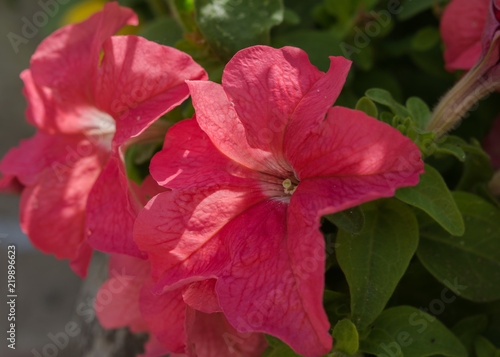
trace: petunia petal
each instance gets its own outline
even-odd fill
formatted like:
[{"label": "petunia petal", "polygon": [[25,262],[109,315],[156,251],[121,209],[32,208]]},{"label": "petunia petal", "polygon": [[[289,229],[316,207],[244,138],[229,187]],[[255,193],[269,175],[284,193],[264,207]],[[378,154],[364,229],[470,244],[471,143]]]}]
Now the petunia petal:
[{"label": "petunia petal", "polygon": [[123,164],[118,156],[112,156],[94,185],[89,195],[86,208],[86,223],[85,232],[89,243],[93,248],[104,252],[124,254],[145,258],[146,255],[139,250],[133,239],[132,232],[135,219],[137,214],[133,204],[128,181]]},{"label": "petunia petal", "polygon": [[[310,356],[320,355],[328,352],[331,347],[331,338],[328,332],[329,324],[322,307],[323,267],[324,255],[321,251],[322,245],[312,246],[295,244],[292,248],[287,244],[286,211],[288,205],[280,200],[268,199],[252,206],[241,212],[220,228],[220,219],[215,218],[216,224],[210,221],[195,221],[203,227],[210,223],[203,232],[198,232],[187,224],[182,238],[174,234],[176,228],[171,228],[165,231],[173,233],[160,236],[162,240],[148,252],[158,268],[166,267],[167,262],[176,259],[178,263],[170,264],[156,284],[153,291],[161,291],[164,286],[174,289],[181,284],[217,277],[216,290],[221,308],[231,324],[240,332],[260,331],[275,335],[289,344],[300,353]],[[197,199],[190,200],[193,209],[213,214],[214,210],[208,208],[215,202],[225,202],[224,207],[237,202],[234,198],[223,200],[218,197],[208,196],[201,205]],[[305,273],[296,270],[295,263],[305,256],[311,256],[317,254],[316,271]],[[172,201],[167,205],[166,197],[157,196],[156,199],[164,201],[164,205],[177,212],[178,208],[172,206],[172,202],[182,201],[176,195],[168,193]],[[160,219],[164,225],[169,227],[173,224],[171,215],[170,220]],[[308,292],[300,290],[304,285],[315,288]],[[139,238],[151,236],[151,232],[143,231]],[[172,248],[167,257],[165,253],[169,244]],[[151,216],[139,216],[138,222]],[[221,211],[219,207],[218,214],[211,217],[219,217]],[[154,211],[164,212],[157,206]],[[318,248],[318,252],[311,252],[312,248]],[[305,283],[303,279],[308,279],[311,283]],[[155,257],[157,253],[164,260]],[[289,252],[295,248],[297,252]],[[298,260],[292,261],[291,256]],[[153,227],[156,223],[150,221]],[[172,239],[166,242],[166,238]]]},{"label": "petunia petal", "polygon": [[189,93],[185,80],[204,80],[208,78],[206,72],[188,55],[176,49],[160,45],[137,36],[118,36],[107,39],[103,47],[104,57],[93,78],[92,91],[97,107],[112,115],[117,121],[115,140],[115,145],[120,145],[127,140],[142,133],[151,123],[170,110],[181,103],[188,97]]},{"label": "petunia petal", "polygon": [[169,354],[167,349],[162,345],[154,335],[150,335],[148,340],[144,347],[145,351],[143,354],[138,355],[138,357],[163,357],[167,355],[170,357],[185,357],[184,353],[183,355],[175,354]]},{"label": "petunia petal", "polygon": [[38,174],[36,182],[24,189],[21,201],[21,227],[36,247],[46,253],[51,253],[60,258],[75,259],[79,253],[89,256],[88,250],[80,250],[81,243],[84,239],[85,206],[89,192],[101,170],[103,155],[100,151],[87,156],[77,157],[71,166],[65,166],[61,171],[49,166]]},{"label": "petunia petal", "polygon": [[222,313],[216,313],[208,314],[188,308],[186,316],[186,328],[188,344],[187,351],[189,356],[218,357],[260,357],[267,345],[265,338],[262,334],[254,333],[241,333],[234,329],[227,321]]},{"label": "petunia petal", "polygon": [[[57,106],[52,96],[52,91],[46,87],[44,88],[37,85],[33,79],[32,73],[30,69],[27,69],[21,72],[20,77],[23,81],[24,85],[23,90],[23,94],[27,100],[27,107],[25,112],[25,116],[28,122],[40,129],[52,134],[60,130],[55,119],[58,117],[58,111]],[[68,131],[77,131],[80,126],[78,123],[77,128],[72,128]]]},{"label": "petunia petal", "polygon": [[40,85],[58,89],[62,95],[68,98],[74,97],[75,93],[82,93],[79,97],[90,94],[90,89],[87,84],[91,72],[91,68],[98,65],[101,47],[105,40],[116,33],[120,29],[126,25],[137,25],[138,21],[137,17],[131,9],[119,6],[116,2],[106,3],[102,11],[96,13],[86,20],[80,23],[65,26],[47,37],[38,47],[31,59],[30,67],[36,83]]},{"label": "petunia petal", "polygon": [[24,187],[15,176],[11,175],[7,175],[9,176],[4,176],[0,178],[0,193],[12,193],[17,194],[21,193]]},{"label": "petunia petal", "polygon": [[76,256],[72,259],[71,259],[69,263],[70,267],[77,275],[83,279],[86,278],[88,270],[91,260],[93,252],[92,248],[90,246],[86,240],[83,240],[79,245],[76,251]]},{"label": "petunia petal", "polygon": [[128,327],[134,332],[149,330],[142,317],[139,308],[140,287],[149,274],[149,263],[143,260],[123,255],[114,254],[110,257],[109,264],[109,278],[101,287],[98,292],[96,298],[95,307],[96,315],[104,328],[111,329],[123,327]]},{"label": "petunia petal", "polygon": [[33,80],[33,72],[30,70],[26,70],[21,73],[21,77],[24,83],[23,93],[27,99],[28,105],[26,112],[27,120],[39,129],[51,134],[76,134],[87,133],[90,135],[101,134],[99,135],[113,134],[115,129],[114,120],[106,113],[97,109],[94,104],[88,93],[88,89],[83,85],[79,85],[77,89],[73,88],[74,93],[70,93],[70,91],[65,89],[62,94],[59,88],[51,88],[46,86],[42,86]]},{"label": "petunia petal", "polygon": [[30,102],[27,113],[29,120],[39,127],[49,132],[77,133],[92,126],[94,121],[100,117],[106,117],[109,121],[108,115],[96,109],[93,101],[89,79],[98,67],[102,45],[106,39],[116,33],[119,29],[127,24],[137,24],[137,18],[131,9],[120,7],[115,1],[105,5],[102,11],[95,14],[85,21],[77,24],[66,26],[58,30],[45,39],[39,46],[31,59],[29,71],[23,72],[22,77],[25,83],[25,94]]},{"label": "petunia petal", "polygon": [[326,177],[364,177],[372,175],[388,175],[394,178],[394,188],[418,184],[418,175],[423,172],[423,163],[420,158],[420,151],[417,146],[395,129],[386,124],[368,116],[362,112],[340,107],[333,107],[328,112],[327,118],[321,122],[311,123],[307,125],[295,125],[306,122],[302,121],[294,122],[289,126],[285,136],[285,155],[292,165],[299,180],[304,180],[309,178]]},{"label": "petunia petal", "polygon": [[459,69],[471,69],[481,54],[481,37],[485,24],[490,0],[481,0],[472,2],[467,0],[453,0],[446,8],[442,16],[440,27],[441,33],[445,47],[445,51],[444,56],[447,70],[451,71]]},{"label": "petunia petal", "polygon": [[155,279],[159,279],[155,292],[160,293],[164,285],[171,285],[175,279],[170,275],[166,278],[170,283],[164,282],[162,276],[170,270],[174,270],[179,275],[178,286],[182,286],[192,281],[203,280],[213,276],[195,278],[190,281],[182,281],[184,275],[188,272],[192,275],[201,274],[206,270],[206,264],[217,266],[225,264],[226,260],[227,248],[222,246],[220,240],[215,234],[226,224],[248,208],[266,198],[258,189],[246,188],[219,188],[185,190],[161,193],[152,199],[139,214],[134,227],[134,239],[141,250],[146,251],[152,266],[152,274]]},{"label": "petunia petal", "polygon": [[321,72],[309,62],[308,56],[303,50],[292,47],[277,49],[265,46],[254,46],[237,53],[227,65],[223,75],[222,84],[230,102],[233,103],[238,116],[246,130],[246,135],[250,146],[269,152],[286,167],[283,161],[283,134],[299,104],[307,108],[309,121],[313,122],[322,119],[327,109],[333,105],[343,87],[351,62],[341,57],[331,58],[332,64],[327,74]]},{"label": "petunia petal", "polygon": [[153,176],[160,185],[174,189],[219,186],[223,183],[228,186],[238,186],[243,187],[255,185],[252,180],[259,180],[280,185],[282,181],[272,176],[252,170],[233,161],[219,151],[213,144],[205,132],[201,130],[195,119],[184,120],[170,128],[166,137],[163,150],[158,153],[153,157],[150,167]]},{"label": "petunia petal", "polygon": [[281,163],[274,158],[270,152],[257,148],[252,147],[248,142],[245,129],[239,118],[234,106],[226,95],[222,86],[213,82],[203,81],[188,81],[189,88],[196,114],[196,119],[202,129],[208,136],[217,149],[232,160],[251,169],[270,174],[283,174],[289,171],[290,167],[283,167]]},{"label": "petunia petal", "polygon": [[139,186],[132,182],[131,181],[133,192],[138,204],[136,206],[135,213],[137,215],[152,197],[159,193],[167,191],[168,190],[161,186],[155,181],[151,175],[148,175],[143,181],[141,185]]},{"label": "petunia petal", "polygon": [[187,305],[196,310],[209,314],[221,311],[215,291],[216,279],[206,279],[208,280],[198,281],[193,283],[188,286],[182,293],[183,299]]},{"label": "petunia petal", "polygon": [[[231,254],[231,262],[223,273],[218,275],[216,289],[220,305],[229,322],[240,332],[260,331],[279,337],[296,351],[305,356],[318,356],[327,353],[331,349],[332,339],[329,333],[329,323],[322,306],[324,262],[324,244],[320,232],[314,229],[311,240],[311,233],[304,230],[293,232],[286,226],[291,214],[286,212],[288,205],[278,200],[272,199],[252,207],[224,228],[220,233]],[[245,236],[241,234],[244,226]]]},{"label": "petunia petal", "polygon": [[71,170],[76,164],[80,157],[92,155],[101,150],[94,142],[82,135],[51,135],[39,130],[33,137],[22,141],[18,147],[12,149],[5,155],[0,164],[0,169],[4,174],[9,175],[16,176],[21,183],[25,185],[30,185],[37,181],[39,174],[45,170],[52,170],[57,175],[59,172]]},{"label": "petunia petal", "polygon": [[153,295],[150,290],[154,283],[149,277],[145,281],[142,287],[139,301],[141,314],[146,322],[151,332],[168,351],[175,353],[184,353],[186,344],[186,336],[184,324],[185,323],[186,305],[182,298],[181,289],[174,290],[166,292],[160,295]]}]

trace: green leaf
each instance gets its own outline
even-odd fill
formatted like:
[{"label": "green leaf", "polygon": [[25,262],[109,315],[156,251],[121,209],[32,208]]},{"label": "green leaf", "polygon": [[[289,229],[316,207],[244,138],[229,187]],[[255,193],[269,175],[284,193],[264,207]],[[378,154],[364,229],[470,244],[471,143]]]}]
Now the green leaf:
[{"label": "green leaf", "polygon": [[269,335],[266,334],[265,337],[269,345],[276,348],[279,347],[281,347],[284,343],[279,338]]},{"label": "green leaf", "polygon": [[385,111],[380,114],[380,118],[379,119],[383,122],[389,125],[392,125],[393,120],[395,115],[389,112]]},{"label": "green leaf", "polygon": [[436,153],[451,155],[455,156],[459,161],[464,162],[466,159],[466,154],[463,148],[464,146],[468,145],[466,141],[456,136],[447,135],[443,137],[438,140],[435,152]]},{"label": "green leaf", "polygon": [[394,100],[399,101],[403,97],[402,88],[398,78],[396,75],[388,70],[381,68],[378,66],[372,70],[368,72],[355,76],[352,84],[356,91],[360,93],[364,93],[370,89],[377,88],[385,90],[389,92]]},{"label": "green leaf", "polygon": [[363,352],[382,357],[403,357],[402,353],[401,348],[391,349],[391,346],[398,346],[396,341],[385,331],[381,329],[374,329],[369,331],[369,335],[365,338],[360,340],[360,345],[359,350]]},{"label": "green leaf", "polygon": [[417,97],[410,97],[406,102],[406,106],[411,116],[414,120],[414,122],[418,128],[423,129],[425,128],[429,120],[431,115],[431,111],[427,105],[424,101]]},{"label": "green leaf", "polygon": [[361,350],[379,356],[386,356],[423,357],[437,355],[441,355],[453,357],[466,357],[467,353],[464,347],[454,334],[449,330],[438,320],[434,317],[414,307],[408,306],[399,306],[385,310],[376,320],[371,326],[372,330],[365,341],[361,341]]},{"label": "green leaf", "polygon": [[307,52],[311,63],[318,67],[322,71],[327,71],[330,65],[329,56],[337,56],[342,55],[340,44],[340,40],[328,32],[313,30],[309,30],[299,29],[301,30],[289,31],[274,37],[272,43],[273,47],[293,46],[298,47]]},{"label": "green leaf", "polygon": [[142,182],[149,173],[149,167],[150,161],[154,154],[160,150],[161,150],[162,144],[159,142],[152,142],[148,143],[141,143],[133,145],[126,150],[125,155],[125,165],[127,177],[138,184],[141,184]]},{"label": "green leaf", "polygon": [[329,220],[333,224],[342,229],[350,233],[357,234],[363,229],[365,219],[361,207],[357,206],[334,214],[326,215],[325,218]]},{"label": "green leaf", "polygon": [[349,313],[349,296],[345,294],[330,290],[325,289],[323,299],[323,304],[326,312],[329,318],[329,320],[332,324],[342,319],[343,317],[347,317]]},{"label": "green leaf", "polygon": [[481,148],[480,144],[477,142],[472,142],[474,143],[462,147],[467,153],[462,176],[456,188],[458,190],[471,190],[478,184],[489,182],[493,176],[494,172],[489,157]]},{"label": "green leaf", "polygon": [[270,28],[281,23],[283,19],[284,8],[282,0],[195,0],[195,10],[198,26],[201,32],[209,44],[222,59],[230,59],[238,50],[258,44],[270,44]]},{"label": "green leaf", "polygon": [[351,296],[351,319],[360,330],[366,328],[381,312],[394,291],[396,286],[403,275],[418,245],[418,228],[417,221],[413,212],[408,206],[394,199],[383,199],[363,205],[363,209],[365,216],[365,224],[363,229],[358,235],[339,230],[337,237],[337,247],[336,252],[337,260],[347,279]]},{"label": "green leaf", "polygon": [[474,344],[475,346],[475,353],[477,357],[500,357],[500,350],[495,347],[490,341],[485,338],[481,336],[477,337]]},{"label": "green leaf", "polygon": [[438,29],[432,26],[428,26],[421,29],[413,36],[411,45],[413,50],[418,51],[425,51],[430,49],[438,43],[440,39],[440,34]]},{"label": "green leaf", "polygon": [[285,343],[279,339],[273,336],[265,335],[267,341],[270,346],[264,356],[269,357],[300,357],[302,356],[296,353]]},{"label": "green leaf", "polygon": [[358,110],[362,111],[366,114],[372,117],[377,118],[378,118],[378,111],[376,106],[374,102],[369,99],[368,97],[363,97],[358,100],[355,109]]},{"label": "green leaf", "polygon": [[365,95],[370,99],[375,102],[386,106],[396,115],[402,118],[410,117],[410,114],[404,106],[400,104],[392,97],[391,93],[385,90],[377,88],[373,88],[366,91]]},{"label": "green leaf", "polygon": [[458,295],[471,300],[480,302],[496,300],[500,298],[500,210],[483,199],[475,195],[463,192],[454,192],[453,196],[459,209],[463,216],[465,224],[465,231],[462,237],[456,237],[443,230],[438,224],[431,223],[421,228],[421,238],[417,254],[420,260],[427,270],[446,286]]},{"label": "green leaf", "polygon": [[163,45],[173,47],[178,41],[182,39],[183,30],[177,21],[172,18],[168,17],[162,17],[152,22],[148,22],[144,27],[142,27],[138,35],[146,38],[147,39]]},{"label": "green leaf", "polygon": [[358,332],[355,325],[348,319],[343,319],[338,322],[335,326],[333,330],[332,335],[334,339],[334,348],[339,351],[351,355],[358,351],[359,345],[359,339]]},{"label": "green leaf", "polygon": [[487,329],[488,319],[486,315],[476,315],[463,319],[454,325],[452,329],[453,333],[458,337],[468,351],[469,355],[473,356],[474,348],[474,340]]},{"label": "green leaf", "polygon": [[462,216],[447,186],[440,173],[430,165],[426,164],[424,174],[420,175],[420,181],[416,186],[410,187],[404,187],[397,190],[395,197],[404,202],[423,210],[450,233],[456,236],[460,236],[464,233],[465,228]]}]

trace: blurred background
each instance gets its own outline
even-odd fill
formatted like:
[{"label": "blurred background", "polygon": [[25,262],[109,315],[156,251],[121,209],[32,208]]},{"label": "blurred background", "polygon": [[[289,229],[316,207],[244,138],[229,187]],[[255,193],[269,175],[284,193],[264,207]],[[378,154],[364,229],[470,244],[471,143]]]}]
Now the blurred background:
[{"label": "blurred background", "polygon": [[[2,296],[0,306],[0,328],[3,332],[0,347],[0,356],[18,357],[25,356],[38,356],[33,349],[43,354],[42,347],[51,342],[48,335],[64,331],[65,326],[72,318],[76,296],[80,286],[80,279],[70,270],[67,262],[58,260],[52,256],[43,254],[33,248],[27,237],[20,231],[18,218],[19,196],[0,194],[0,281]],[[46,26],[36,27],[36,31],[27,32],[32,38],[25,38],[23,42],[12,44],[13,34],[23,37],[23,26],[41,11],[40,2],[31,0],[0,0],[0,158],[4,156],[10,148],[17,145],[21,139],[30,137],[35,131],[24,119],[25,102],[22,92],[23,84],[19,77],[21,71],[29,67],[29,59],[38,44],[55,25],[52,17]],[[8,348],[6,338],[7,324],[7,247],[10,243],[16,245],[16,288],[17,292],[16,319],[17,338],[15,350]],[[57,16],[66,11],[70,4],[60,5],[55,0],[59,7]],[[43,3],[52,2],[44,0]]]}]

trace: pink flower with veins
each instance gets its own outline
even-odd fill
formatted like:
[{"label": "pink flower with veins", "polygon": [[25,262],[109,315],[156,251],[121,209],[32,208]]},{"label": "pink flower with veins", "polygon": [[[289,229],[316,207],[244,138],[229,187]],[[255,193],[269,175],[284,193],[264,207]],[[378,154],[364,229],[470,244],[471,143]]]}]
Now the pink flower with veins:
[{"label": "pink flower with veins", "polygon": [[3,158],[0,169],[4,177],[3,182],[13,182],[14,176],[24,187],[21,200],[21,226],[36,247],[59,258],[70,259],[72,268],[81,276],[85,276],[92,250],[88,242],[96,249],[142,256],[132,239],[133,212],[129,212],[132,205],[128,197],[128,182],[125,177],[122,156],[127,146],[135,141],[148,140],[166,133],[160,122],[153,123],[162,115],[185,100],[189,94],[185,79],[207,79],[205,71],[186,54],[135,36],[111,36],[124,26],[137,24],[137,18],[132,10],[121,7],[116,3],[107,3],[103,10],[82,23],[66,26],[46,38],[39,46],[31,59],[31,67],[20,74],[25,84],[24,93],[28,101],[27,120],[38,129],[34,137],[23,141]]},{"label": "pink flower with veins", "polygon": [[101,287],[97,295],[95,306],[96,314],[103,327],[111,329],[128,326],[132,332],[150,332],[150,337],[145,346],[145,353],[140,357],[156,357],[168,355],[181,357],[185,356],[216,357],[260,357],[267,344],[263,335],[255,333],[239,333],[226,320],[218,305],[214,290],[215,280],[197,282],[186,287],[167,292],[161,295],[153,295],[149,289],[153,284],[150,274],[149,262],[129,256],[112,254],[109,265],[109,278]]},{"label": "pink flower with veins", "polygon": [[481,38],[486,22],[487,15],[491,0],[479,0],[475,1],[465,0],[453,0],[447,6],[443,14],[440,24],[440,28],[442,37],[445,47],[444,57],[447,71],[452,71],[460,69],[465,70],[471,69],[480,57],[482,49],[481,44]]},{"label": "pink flower with veins", "polygon": [[[446,46],[445,61],[449,70],[460,69],[465,69],[469,70],[451,89],[440,101],[434,110],[425,130],[435,132],[437,139],[453,128],[475,103],[491,92],[500,89],[500,6],[497,0],[470,2],[462,0],[455,0],[447,7],[441,23],[441,33]],[[471,24],[478,28],[474,30],[468,28]]]},{"label": "pink flower with veins", "polygon": [[393,196],[395,188],[417,184],[424,167],[417,147],[397,130],[359,111],[332,106],[340,92],[351,63],[342,57],[332,57],[330,70],[326,74],[311,65],[305,52],[291,47],[276,49],[264,46],[256,46],[239,51],[225,68],[221,85],[206,81],[188,81],[197,119],[181,121],[168,131],[163,149],[152,159],[151,172],[159,184],[172,190],[155,196],[140,213],[134,228],[134,238],[140,248],[148,253],[156,283],[153,288],[156,293],[174,290],[197,281],[216,278],[215,289],[220,307],[233,327],[240,332],[264,332],[278,337],[304,356],[319,356],[328,352],[332,345],[328,320],[322,305],[325,260],[324,239],[319,230],[321,216],[343,210],[377,198]]}]

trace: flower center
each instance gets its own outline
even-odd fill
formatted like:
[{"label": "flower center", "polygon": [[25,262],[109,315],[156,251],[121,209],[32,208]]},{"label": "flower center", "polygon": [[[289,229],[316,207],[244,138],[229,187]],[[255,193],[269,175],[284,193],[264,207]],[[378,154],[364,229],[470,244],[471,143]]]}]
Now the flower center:
[{"label": "flower center", "polygon": [[92,108],[87,113],[89,120],[90,124],[88,129],[86,130],[87,134],[92,135],[108,136],[109,135],[113,136],[116,130],[116,124],[114,118],[108,114],[99,110]]},{"label": "flower center", "polygon": [[93,107],[85,108],[81,117],[81,121],[84,127],[83,131],[87,138],[94,144],[111,150],[111,143],[116,130],[116,124],[114,118],[108,114]]},{"label": "flower center", "polygon": [[284,193],[287,194],[292,195],[295,191],[297,187],[298,183],[292,182],[292,180],[287,178],[282,183],[282,185],[284,189]]}]

